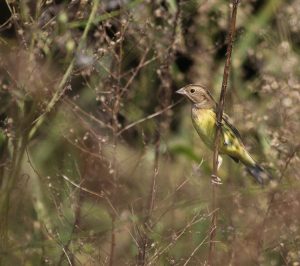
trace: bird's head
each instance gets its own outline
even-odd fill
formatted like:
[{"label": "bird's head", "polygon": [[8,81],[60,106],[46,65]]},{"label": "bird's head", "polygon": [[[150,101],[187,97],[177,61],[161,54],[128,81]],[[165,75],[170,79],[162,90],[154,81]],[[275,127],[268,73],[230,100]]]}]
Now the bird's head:
[{"label": "bird's head", "polygon": [[176,92],[185,96],[193,103],[199,108],[212,108],[216,106],[216,104],[212,96],[208,90],[204,87],[200,85],[192,84],[190,84],[176,91]]}]

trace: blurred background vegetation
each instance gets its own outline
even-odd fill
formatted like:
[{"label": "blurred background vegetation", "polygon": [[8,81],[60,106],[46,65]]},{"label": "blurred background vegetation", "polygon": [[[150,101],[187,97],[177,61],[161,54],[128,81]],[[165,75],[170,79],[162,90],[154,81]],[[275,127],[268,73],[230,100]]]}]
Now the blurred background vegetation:
[{"label": "blurred background vegetation", "polygon": [[[205,265],[207,260],[211,214],[211,192],[212,152],[205,147],[193,129],[190,118],[190,104],[174,94],[176,90],[190,82],[206,85],[217,99],[220,91],[226,50],[226,40],[230,11],[229,0],[75,0],[69,1],[49,0],[25,1],[7,0],[0,3],[0,265]],[[223,184],[217,188],[218,222],[215,265],[300,265],[300,173],[299,169],[300,121],[300,0],[242,0],[239,6],[230,80],[225,109],[242,135],[244,143],[258,161],[281,182],[276,188],[260,188],[241,166],[225,157],[220,172]]]}]

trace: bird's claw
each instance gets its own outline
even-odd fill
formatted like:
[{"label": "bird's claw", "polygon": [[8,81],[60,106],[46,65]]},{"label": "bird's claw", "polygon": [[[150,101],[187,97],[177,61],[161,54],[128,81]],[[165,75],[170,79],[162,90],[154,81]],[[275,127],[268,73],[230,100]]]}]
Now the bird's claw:
[{"label": "bird's claw", "polygon": [[222,182],[221,178],[216,175],[212,174],[211,177],[212,177],[211,182],[214,184],[221,185],[222,183]]},{"label": "bird's claw", "polygon": [[216,121],[216,126],[218,127],[222,127],[223,125],[223,123],[218,121]]}]

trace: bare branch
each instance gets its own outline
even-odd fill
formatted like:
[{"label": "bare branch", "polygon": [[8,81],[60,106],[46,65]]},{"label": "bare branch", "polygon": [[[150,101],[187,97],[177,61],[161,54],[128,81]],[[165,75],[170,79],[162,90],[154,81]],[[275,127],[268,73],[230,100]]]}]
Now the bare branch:
[{"label": "bare branch", "polygon": [[106,195],[102,195],[96,192],[90,190],[81,186],[81,184],[79,184],[79,185],[72,181],[71,179],[64,175],[62,175],[63,178],[71,184],[77,188],[87,193],[97,197],[105,199],[116,215],[118,216],[118,212],[117,211],[110,200],[109,199]]},{"label": "bare branch", "polygon": [[180,103],[183,99],[181,99],[179,100],[173,104],[170,105],[163,109],[145,117],[138,120],[126,126],[121,130],[118,133],[118,135],[120,135],[125,131],[141,123],[151,119],[162,114],[168,110],[172,109],[172,108]]},{"label": "bare branch", "polygon": [[[239,0],[233,0],[232,3],[233,5],[232,10],[229,27],[227,48],[225,65],[224,68],[222,86],[219,101],[217,108],[217,115],[216,134],[214,144],[213,167],[213,171],[212,180],[218,176],[218,165],[219,145],[221,134],[221,126],[223,113],[225,102],[225,97],[226,93],[231,62],[231,57],[235,32],[237,11]],[[214,252],[215,248],[215,240],[217,225],[217,212],[215,212],[212,217],[211,226],[210,240],[209,253],[209,257],[208,259],[209,265],[213,265],[213,259],[215,256]],[[216,183],[212,182],[212,208],[216,210],[216,190],[215,192]]]}]

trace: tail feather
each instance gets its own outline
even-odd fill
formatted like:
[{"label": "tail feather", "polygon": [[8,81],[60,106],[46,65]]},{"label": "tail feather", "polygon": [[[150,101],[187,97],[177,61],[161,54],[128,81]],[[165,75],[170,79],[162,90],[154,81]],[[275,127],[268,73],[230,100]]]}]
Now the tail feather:
[{"label": "tail feather", "polygon": [[263,185],[269,181],[273,179],[271,175],[264,170],[260,165],[256,164],[253,166],[248,166],[246,167],[248,172],[256,179],[256,181],[262,185]]}]

